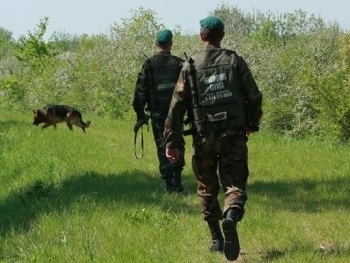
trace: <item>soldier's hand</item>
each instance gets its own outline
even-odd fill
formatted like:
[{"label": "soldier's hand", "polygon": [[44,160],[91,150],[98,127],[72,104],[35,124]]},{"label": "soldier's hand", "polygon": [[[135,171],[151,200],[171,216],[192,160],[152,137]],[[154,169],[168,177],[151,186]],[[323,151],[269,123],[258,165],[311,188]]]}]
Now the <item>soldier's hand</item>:
[{"label": "soldier's hand", "polygon": [[177,163],[179,159],[179,155],[180,155],[179,149],[175,148],[169,148],[171,149],[166,149],[166,156],[171,163]]},{"label": "soldier's hand", "polygon": [[134,131],[135,133],[140,129],[142,125],[146,124],[147,126],[148,122],[147,119],[139,119],[134,126]]}]

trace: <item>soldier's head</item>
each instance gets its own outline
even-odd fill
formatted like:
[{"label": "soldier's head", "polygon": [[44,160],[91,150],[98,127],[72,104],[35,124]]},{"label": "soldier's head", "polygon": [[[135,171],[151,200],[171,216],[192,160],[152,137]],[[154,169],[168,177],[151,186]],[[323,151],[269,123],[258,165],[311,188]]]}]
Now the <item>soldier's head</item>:
[{"label": "soldier's head", "polygon": [[200,26],[201,24],[200,31],[200,35],[201,39],[203,42],[207,42],[211,44],[218,45],[220,46],[220,43],[223,38],[225,34],[224,29],[224,25],[222,21],[218,18],[213,16],[210,16],[200,20]]},{"label": "soldier's head", "polygon": [[172,46],[172,38],[173,36],[171,31],[167,29],[161,31],[159,31],[156,37],[156,45],[159,49],[164,50],[170,50]]}]

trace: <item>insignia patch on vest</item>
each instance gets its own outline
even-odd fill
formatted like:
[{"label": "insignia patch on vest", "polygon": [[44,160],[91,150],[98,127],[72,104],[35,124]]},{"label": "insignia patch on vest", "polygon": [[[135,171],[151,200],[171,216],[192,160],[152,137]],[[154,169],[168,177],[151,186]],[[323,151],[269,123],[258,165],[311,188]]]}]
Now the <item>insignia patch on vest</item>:
[{"label": "insignia patch on vest", "polygon": [[225,99],[227,99],[233,96],[233,94],[229,87],[228,78],[225,72],[221,72],[213,75],[207,76],[203,76],[202,81],[198,82],[203,84],[200,84],[200,103],[203,105],[211,105],[215,104],[220,103],[220,100]]}]

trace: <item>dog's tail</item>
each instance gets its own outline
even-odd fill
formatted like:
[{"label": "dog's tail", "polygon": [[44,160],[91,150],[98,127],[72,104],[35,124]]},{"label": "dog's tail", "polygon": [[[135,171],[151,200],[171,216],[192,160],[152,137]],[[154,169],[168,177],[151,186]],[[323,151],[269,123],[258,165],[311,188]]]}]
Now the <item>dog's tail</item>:
[{"label": "dog's tail", "polygon": [[91,123],[91,121],[88,121],[85,123],[85,127],[89,127]]}]

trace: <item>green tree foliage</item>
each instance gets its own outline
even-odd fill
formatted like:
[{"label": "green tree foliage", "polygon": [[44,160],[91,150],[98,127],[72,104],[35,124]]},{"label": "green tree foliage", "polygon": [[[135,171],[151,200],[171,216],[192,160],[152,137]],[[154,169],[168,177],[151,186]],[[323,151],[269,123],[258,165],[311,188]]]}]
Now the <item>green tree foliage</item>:
[{"label": "green tree foliage", "polygon": [[146,58],[153,55],[155,51],[155,37],[158,31],[165,26],[159,23],[155,13],[153,11],[140,8],[141,9],[131,11],[131,18],[123,19],[121,25],[115,24],[110,28],[111,38],[110,55],[114,62],[113,74],[114,76],[114,94],[117,96],[116,99],[119,104],[116,108],[114,104],[113,107],[119,111],[119,115],[124,114],[131,110],[131,102],[134,88],[136,81],[137,74]]},{"label": "green tree foliage", "polygon": [[35,70],[39,73],[43,70],[43,60],[51,55],[50,52],[50,47],[49,43],[46,43],[43,38],[46,31],[47,26],[48,22],[48,17],[44,17],[46,18],[41,19],[39,24],[34,32],[29,32],[27,37],[24,37],[19,40],[20,44],[15,53],[16,58],[22,62],[27,66]]},{"label": "green tree foliage", "polygon": [[333,82],[337,83],[336,88],[336,101],[337,117],[336,121],[338,138],[339,138],[343,141],[348,141],[350,138],[350,100],[348,94],[350,94],[350,74],[349,76],[350,68],[350,34],[341,32],[339,35],[338,42],[339,50],[339,62],[337,70],[337,74],[331,74]]},{"label": "green tree foliage", "polygon": [[[264,95],[264,115],[261,128],[297,138],[315,138],[348,141],[350,137],[350,103],[348,94],[350,90],[350,35],[339,27],[338,23],[331,23],[300,10],[290,13],[277,14],[270,12],[266,14],[258,11],[247,13],[227,4],[222,4],[210,14],[220,17],[224,21],[226,34],[223,43],[223,47],[234,49],[246,59]],[[49,103],[69,104],[92,114],[117,118],[134,118],[131,103],[137,75],[145,59],[155,53],[155,35],[160,30],[166,28],[159,20],[155,12],[141,8],[130,12],[130,17],[112,25],[108,34],[71,36],[65,33],[54,33],[48,40],[44,38],[48,24],[48,18],[41,19],[35,30],[17,41],[12,38],[12,33],[0,27],[0,103],[9,107],[15,107],[27,110]],[[198,37],[199,27],[198,22],[198,32],[185,32],[178,26],[172,30],[174,35],[173,54],[185,58],[185,52],[189,57],[201,49],[203,45]]]},{"label": "green tree foliage", "polygon": [[12,106],[21,103],[23,96],[23,91],[24,90],[20,89],[19,82],[15,75],[16,73],[22,71],[19,64],[12,54],[15,47],[15,43],[12,37],[12,32],[9,31],[3,28],[0,28],[0,105]]},{"label": "green tree foliage", "polygon": [[267,18],[259,21],[251,35],[251,43],[259,53],[257,69],[257,77],[265,95],[265,124],[272,130],[300,138],[313,136],[321,138],[345,137],[340,128],[340,119],[344,112],[339,112],[339,105],[345,105],[344,100],[344,90],[341,78],[343,74],[340,69],[340,58],[338,37],[341,31],[337,24],[326,24],[323,19],[310,16],[299,10],[292,14],[288,13],[280,16],[274,16],[270,14]]},{"label": "green tree foliage", "polygon": [[181,30],[182,29],[178,27],[172,30],[174,36],[173,39],[172,54],[176,55],[181,58],[186,59],[186,55],[188,57],[193,55],[203,48],[203,44],[200,40],[199,35],[199,30],[193,34],[183,34]]},{"label": "green tree foliage", "polygon": [[247,40],[251,33],[254,29],[255,21],[255,16],[259,16],[259,13],[255,15],[249,13],[245,13],[241,10],[226,4],[222,4],[216,9],[212,12],[212,15],[216,16],[222,19],[225,25],[225,30],[227,34],[224,39],[225,45],[232,48],[240,48],[238,49],[244,48]]},{"label": "green tree foliage", "polygon": [[10,50],[13,43],[12,32],[9,31],[4,28],[0,27],[0,59],[2,60],[7,54]]}]

